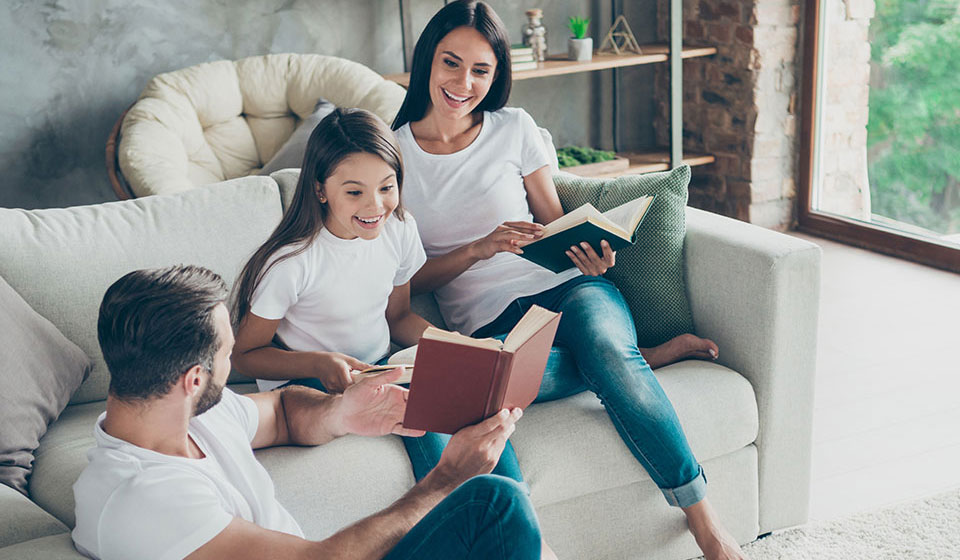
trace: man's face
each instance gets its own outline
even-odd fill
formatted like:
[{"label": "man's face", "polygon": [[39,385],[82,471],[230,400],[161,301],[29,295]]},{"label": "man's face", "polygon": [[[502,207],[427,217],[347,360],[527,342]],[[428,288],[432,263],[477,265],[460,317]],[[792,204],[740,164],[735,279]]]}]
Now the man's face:
[{"label": "man's face", "polygon": [[208,371],[207,382],[194,403],[194,416],[200,415],[219,403],[224,388],[231,369],[230,358],[234,343],[234,338],[227,309],[221,304],[214,309],[214,318],[220,343],[219,348],[214,357],[213,369]]}]

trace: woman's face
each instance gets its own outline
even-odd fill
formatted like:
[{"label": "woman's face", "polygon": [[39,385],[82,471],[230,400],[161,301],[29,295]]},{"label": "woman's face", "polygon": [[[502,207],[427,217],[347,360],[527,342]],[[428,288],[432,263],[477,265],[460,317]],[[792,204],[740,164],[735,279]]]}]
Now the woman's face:
[{"label": "woman's face", "polygon": [[463,26],[454,29],[440,41],[435,51],[430,75],[429,90],[433,110],[440,116],[447,118],[462,118],[468,116],[486,96],[492,84],[497,68],[497,59],[491,46],[484,37],[475,28]]}]

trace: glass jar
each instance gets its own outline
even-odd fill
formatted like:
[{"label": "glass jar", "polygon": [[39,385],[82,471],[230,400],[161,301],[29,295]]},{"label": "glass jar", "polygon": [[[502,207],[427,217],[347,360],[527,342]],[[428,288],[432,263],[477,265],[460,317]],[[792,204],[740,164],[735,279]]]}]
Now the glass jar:
[{"label": "glass jar", "polygon": [[542,21],[543,14],[541,8],[528,9],[525,13],[529,21],[522,27],[522,41],[524,45],[532,48],[535,60],[542,63],[547,57],[547,30]]}]

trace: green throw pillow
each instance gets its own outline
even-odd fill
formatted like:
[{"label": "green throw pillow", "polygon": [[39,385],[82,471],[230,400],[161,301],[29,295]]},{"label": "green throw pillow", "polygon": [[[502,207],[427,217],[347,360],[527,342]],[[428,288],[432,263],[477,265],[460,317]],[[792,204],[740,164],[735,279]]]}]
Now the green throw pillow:
[{"label": "green throw pillow", "polygon": [[656,199],[640,226],[635,244],[617,252],[616,263],[605,275],[618,286],[630,306],[636,327],[639,347],[644,348],[658,345],[680,334],[693,332],[693,322],[686,290],[683,257],[683,247],[685,232],[685,214],[690,176],[689,166],[683,164],[672,171],[624,176],[614,179],[595,179],[563,174],[554,177],[564,210],[568,212],[588,202],[603,212],[642,195],[656,195]]}]

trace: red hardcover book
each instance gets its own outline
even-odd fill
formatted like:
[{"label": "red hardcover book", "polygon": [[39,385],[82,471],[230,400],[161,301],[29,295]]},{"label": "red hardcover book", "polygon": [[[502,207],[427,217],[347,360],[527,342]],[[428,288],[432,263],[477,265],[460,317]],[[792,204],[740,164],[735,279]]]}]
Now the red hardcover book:
[{"label": "red hardcover book", "polygon": [[431,327],[425,331],[419,342],[403,425],[408,428],[451,434],[466,426],[478,423],[504,408],[527,407],[536,397],[561,315],[534,305],[517,324],[502,343],[495,339],[477,339]]}]

